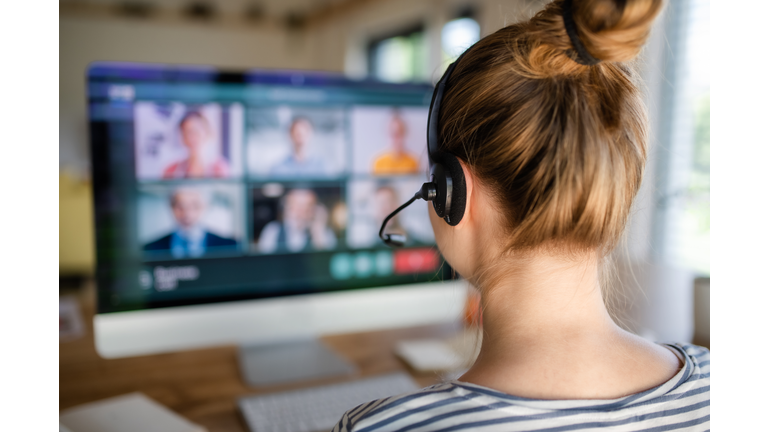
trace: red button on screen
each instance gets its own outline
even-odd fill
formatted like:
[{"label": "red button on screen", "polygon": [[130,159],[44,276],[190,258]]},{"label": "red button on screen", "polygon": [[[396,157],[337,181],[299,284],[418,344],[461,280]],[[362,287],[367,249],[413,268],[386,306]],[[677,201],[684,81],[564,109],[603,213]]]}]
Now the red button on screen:
[{"label": "red button on screen", "polygon": [[395,274],[408,274],[432,272],[437,269],[439,262],[438,254],[436,250],[428,248],[413,249],[394,251],[394,270]]}]

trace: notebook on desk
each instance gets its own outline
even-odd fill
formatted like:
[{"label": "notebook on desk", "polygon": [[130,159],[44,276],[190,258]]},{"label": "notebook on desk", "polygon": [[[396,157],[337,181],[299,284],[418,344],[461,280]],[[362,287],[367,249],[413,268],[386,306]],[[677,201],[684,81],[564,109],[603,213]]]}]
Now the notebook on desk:
[{"label": "notebook on desk", "polygon": [[141,393],[137,392],[89,403],[65,410],[60,413],[60,431],[73,432],[207,432],[206,428],[191,422]]}]

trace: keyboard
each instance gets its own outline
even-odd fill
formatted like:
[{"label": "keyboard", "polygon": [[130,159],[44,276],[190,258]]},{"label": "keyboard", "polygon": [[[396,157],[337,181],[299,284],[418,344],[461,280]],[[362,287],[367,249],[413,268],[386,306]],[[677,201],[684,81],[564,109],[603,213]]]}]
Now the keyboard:
[{"label": "keyboard", "polygon": [[407,373],[400,372],[339,383],[282,392],[240,398],[238,404],[251,432],[309,432],[330,431],[338,422],[346,411],[366,402],[412,391],[420,388]]}]

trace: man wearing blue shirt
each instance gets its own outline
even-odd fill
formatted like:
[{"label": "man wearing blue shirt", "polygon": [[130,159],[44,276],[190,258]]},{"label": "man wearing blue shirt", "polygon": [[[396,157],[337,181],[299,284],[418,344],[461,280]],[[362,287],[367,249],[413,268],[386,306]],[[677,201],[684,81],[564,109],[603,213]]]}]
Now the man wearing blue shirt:
[{"label": "man wearing blue shirt", "polygon": [[323,177],[328,175],[326,164],[322,158],[310,155],[307,148],[311,141],[313,133],[313,127],[311,123],[307,118],[302,117],[298,117],[293,119],[289,128],[289,134],[292,146],[292,153],[279,163],[272,167],[270,175],[276,177]]},{"label": "man wearing blue shirt", "polygon": [[170,201],[171,208],[177,224],[176,230],[169,234],[149,243],[144,246],[145,251],[159,252],[161,251],[170,253],[174,258],[189,258],[200,257],[211,251],[233,249],[237,248],[237,242],[233,239],[222,237],[207,231],[200,222],[205,210],[205,203],[199,191],[188,188],[182,188],[173,192]]}]

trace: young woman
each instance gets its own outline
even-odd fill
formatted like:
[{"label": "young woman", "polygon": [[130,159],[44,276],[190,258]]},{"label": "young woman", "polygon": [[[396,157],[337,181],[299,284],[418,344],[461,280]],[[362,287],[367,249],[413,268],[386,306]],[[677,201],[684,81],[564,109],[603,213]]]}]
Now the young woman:
[{"label": "young woman", "polygon": [[560,431],[608,428],[624,431],[709,430],[709,351],[691,344],[655,344],[623,330],[611,320],[603,301],[599,275],[602,260],[618,242],[642,178],[647,155],[647,120],[636,75],[629,63],[640,51],[663,0],[556,0],[528,21],[508,26],[479,41],[458,60],[447,79],[439,112],[440,150],[457,156],[465,177],[466,203],[460,223],[448,224],[429,207],[437,244],[447,262],[482,293],[483,341],[476,363],[461,378],[412,393],[366,403],[346,412],[335,429],[339,431],[513,431]]},{"label": "young woman", "polygon": [[218,149],[213,146],[211,126],[203,114],[197,111],[188,111],[179,122],[179,131],[182,143],[188,149],[188,157],[170,165],[164,170],[163,179],[189,178],[223,178],[229,176],[229,166],[226,160],[218,153]]}]

